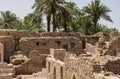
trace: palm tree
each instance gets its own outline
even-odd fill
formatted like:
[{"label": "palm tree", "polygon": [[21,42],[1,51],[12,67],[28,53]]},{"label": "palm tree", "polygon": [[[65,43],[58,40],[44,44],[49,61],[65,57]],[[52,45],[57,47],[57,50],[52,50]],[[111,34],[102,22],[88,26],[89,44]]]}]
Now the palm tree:
[{"label": "palm tree", "polygon": [[43,31],[42,27],[44,26],[42,22],[42,18],[41,14],[37,14],[32,13],[28,14],[28,15],[24,17],[23,26],[31,33],[38,33]]},{"label": "palm tree", "polygon": [[52,23],[53,27],[53,32],[55,32],[57,27],[58,27],[57,24],[57,17],[55,17],[59,14],[63,16],[61,17],[65,17],[63,19],[65,29],[66,31],[66,16],[68,13],[66,9],[65,8],[65,4],[66,4],[64,0],[35,0],[35,4],[34,4],[33,8],[35,8],[35,12],[38,12],[36,13],[40,12],[41,12],[41,13],[46,15],[47,23],[47,31],[50,32],[50,23]]},{"label": "palm tree", "polygon": [[113,22],[110,17],[107,13],[112,11],[106,6],[102,4],[101,4],[100,0],[95,0],[90,3],[92,4],[88,4],[88,6],[83,7],[83,12],[84,10],[87,14],[88,12],[88,15],[92,16],[93,21],[94,25],[94,33],[96,33],[96,28],[97,22],[101,19],[99,18],[104,18],[104,19],[109,21],[112,22]]},{"label": "palm tree", "polygon": [[0,21],[0,28],[9,29],[13,29],[16,23],[16,22],[18,19],[15,14],[10,12],[11,11],[7,11],[5,12],[1,12]]},{"label": "palm tree", "polygon": [[90,35],[90,30],[89,30],[92,26],[93,24],[91,20],[90,16],[85,16],[83,17],[82,18],[83,25],[84,29],[84,33],[87,35]]},{"label": "palm tree", "polygon": [[69,24],[68,31],[71,32],[82,32],[83,29],[82,29],[78,23],[78,20],[72,20]]},{"label": "palm tree", "polygon": [[30,34],[34,34],[32,33],[36,34],[44,31],[42,28],[42,26],[44,26],[42,22],[42,17],[39,13],[38,15],[33,13],[31,13],[24,17],[24,20],[21,20],[17,21],[16,26],[15,24],[15,29],[22,30],[27,30]]},{"label": "palm tree", "polygon": [[93,25],[91,20],[90,16],[87,15],[86,12],[84,12],[78,8],[75,8],[73,13],[71,14],[73,14],[70,22],[69,23],[69,31],[72,32],[81,32],[86,34],[87,36],[89,33],[89,28]]}]

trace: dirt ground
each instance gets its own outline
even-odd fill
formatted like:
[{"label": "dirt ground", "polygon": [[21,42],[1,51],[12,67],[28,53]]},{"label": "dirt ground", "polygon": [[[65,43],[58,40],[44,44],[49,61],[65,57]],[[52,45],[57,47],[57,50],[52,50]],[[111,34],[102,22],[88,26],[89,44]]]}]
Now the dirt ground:
[{"label": "dirt ground", "polygon": [[22,78],[19,79],[47,79],[46,70],[46,68],[43,68],[41,72],[38,72],[31,75],[18,75]]}]

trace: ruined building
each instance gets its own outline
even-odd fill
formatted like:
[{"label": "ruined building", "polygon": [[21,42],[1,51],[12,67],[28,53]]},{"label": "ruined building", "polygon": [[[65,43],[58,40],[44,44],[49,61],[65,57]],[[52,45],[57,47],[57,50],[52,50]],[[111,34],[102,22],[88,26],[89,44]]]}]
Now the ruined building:
[{"label": "ruined building", "polygon": [[27,31],[19,30],[21,31],[10,29],[0,29],[0,43],[4,44],[4,60],[5,62],[9,62],[10,56],[14,54],[15,52],[15,51],[19,50],[19,46],[18,48],[19,44],[19,41],[22,37],[29,36],[29,35]]},{"label": "ruined building", "polygon": [[[90,35],[88,36],[78,32],[74,33],[42,33],[34,35],[29,35],[27,31],[21,30],[4,29],[0,29],[0,79],[14,79],[12,78],[21,79],[36,79],[36,77],[39,79],[120,79],[120,48],[120,38],[116,33],[112,32],[106,40],[106,38],[102,33],[98,33],[94,35]],[[31,74],[35,75],[32,73],[41,74],[38,76],[33,77]],[[41,72],[44,68],[46,71],[45,73]],[[28,75],[28,73],[30,77],[27,78],[25,75]],[[25,76],[20,76],[23,74]],[[47,74],[43,76],[43,74],[45,74]]]},{"label": "ruined building", "polygon": [[[108,56],[96,58],[95,59],[92,55],[88,54],[82,54],[78,56],[77,56],[74,54],[67,52],[63,49],[51,49],[51,53],[49,57],[47,59],[47,63],[46,67],[47,71],[47,79],[120,79],[119,77],[113,75],[113,74],[120,75],[120,56],[119,58],[115,57]],[[62,59],[60,55],[60,53],[62,55]],[[109,57],[111,58],[108,58]]]},{"label": "ruined building", "polygon": [[4,62],[4,46],[1,42],[0,44],[0,79],[13,79],[14,75],[15,77],[15,72],[14,68],[12,64],[8,64]]}]

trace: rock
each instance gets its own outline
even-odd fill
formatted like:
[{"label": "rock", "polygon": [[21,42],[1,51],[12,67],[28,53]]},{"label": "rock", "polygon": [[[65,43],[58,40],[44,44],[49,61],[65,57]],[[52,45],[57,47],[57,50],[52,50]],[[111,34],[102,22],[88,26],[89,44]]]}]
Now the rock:
[{"label": "rock", "polygon": [[22,74],[30,74],[38,72],[42,70],[42,63],[41,56],[38,50],[33,50],[32,52],[31,50],[29,57],[30,57],[27,61],[20,65],[21,66],[16,67],[16,73],[17,75]]},{"label": "rock", "polygon": [[12,63],[14,65],[19,65],[23,63],[28,60],[28,57],[22,54],[21,54],[20,50],[17,55],[14,55],[10,57],[10,63]]}]

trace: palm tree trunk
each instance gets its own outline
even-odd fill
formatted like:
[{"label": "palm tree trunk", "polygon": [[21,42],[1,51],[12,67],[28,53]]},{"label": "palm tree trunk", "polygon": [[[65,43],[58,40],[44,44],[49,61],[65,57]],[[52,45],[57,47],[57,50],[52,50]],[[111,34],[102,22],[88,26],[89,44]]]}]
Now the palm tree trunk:
[{"label": "palm tree trunk", "polygon": [[88,35],[88,29],[89,28],[85,27],[85,34]]},{"label": "palm tree trunk", "polygon": [[96,16],[94,19],[94,35],[96,33],[97,21],[98,21]]},{"label": "palm tree trunk", "polygon": [[63,27],[64,27],[64,31],[67,32],[67,25],[65,20]]},{"label": "palm tree trunk", "polygon": [[53,1],[52,9],[53,21],[53,32],[55,32],[57,27],[56,27],[55,14],[56,14],[55,5],[56,1],[54,0]]},{"label": "palm tree trunk", "polygon": [[57,27],[56,25],[55,18],[55,13],[53,11],[53,32],[55,32]]},{"label": "palm tree trunk", "polygon": [[50,32],[50,15],[48,15],[47,18],[47,32]]},{"label": "palm tree trunk", "polygon": [[68,31],[67,27],[66,18],[64,14],[63,13],[64,17],[64,21],[62,22],[64,22],[63,27],[64,27],[64,31],[67,32]]},{"label": "palm tree trunk", "polygon": [[97,22],[94,22],[94,35],[96,32],[96,28]]}]

